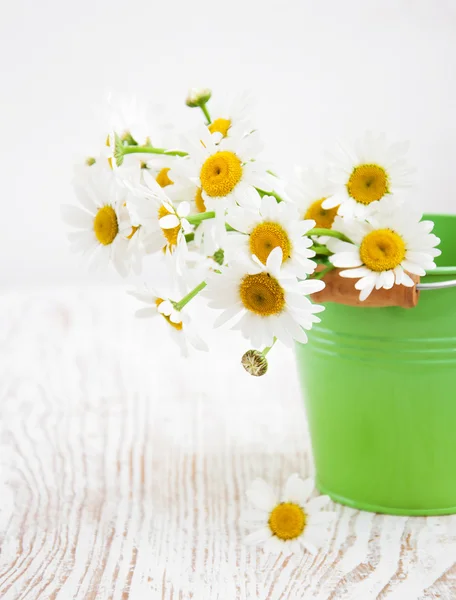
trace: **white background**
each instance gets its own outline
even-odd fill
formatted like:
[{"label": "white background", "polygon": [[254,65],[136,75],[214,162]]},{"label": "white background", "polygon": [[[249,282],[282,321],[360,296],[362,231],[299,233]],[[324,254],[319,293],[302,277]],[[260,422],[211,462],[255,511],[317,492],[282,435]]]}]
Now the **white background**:
[{"label": "white background", "polygon": [[69,254],[58,205],[72,200],[71,177],[74,162],[94,152],[94,107],[103,100],[108,90],[138,93],[176,107],[176,122],[181,122],[188,110],[183,103],[188,86],[210,86],[220,98],[235,90],[252,90],[257,100],[256,123],[262,128],[267,152],[280,174],[288,176],[294,164],[318,164],[336,140],[352,141],[368,129],[387,132],[393,139],[411,140],[410,160],[417,170],[413,200],[426,209],[454,212],[456,180],[456,3],[451,0],[314,0],[234,0],[218,2],[211,0],[80,0],[71,3],[60,0],[20,0],[2,3],[0,26],[1,143],[0,148],[1,189],[0,283],[3,287],[89,281],[84,263]]}]

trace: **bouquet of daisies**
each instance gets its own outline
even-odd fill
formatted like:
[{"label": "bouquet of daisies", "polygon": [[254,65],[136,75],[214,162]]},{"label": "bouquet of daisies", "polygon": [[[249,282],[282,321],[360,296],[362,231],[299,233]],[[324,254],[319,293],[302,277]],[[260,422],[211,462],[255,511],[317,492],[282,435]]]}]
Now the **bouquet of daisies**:
[{"label": "bouquet of daisies", "polygon": [[132,293],[143,305],[137,315],[143,317],[161,316],[185,353],[190,346],[207,349],[188,313],[188,305],[199,293],[206,298],[208,307],[218,311],[215,326],[230,322],[254,347],[243,356],[243,366],[253,375],[262,375],[267,369],[266,355],[277,340],[287,345],[307,342],[307,333],[325,308],[311,299],[325,288],[325,279],[335,268],[338,276],[356,280],[354,285],[362,302],[378,289],[390,290],[396,286],[414,287],[417,278],[435,267],[439,239],[431,233],[433,225],[401,199],[401,189],[408,184],[409,171],[405,158],[405,144],[389,144],[384,136],[367,135],[352,151],[342,150],[332,157],[325,173],[302,169],[292,182],[284,183],[261,159],[262,144],[259,133],[250,122],[248,103],[243,97],[225,111],[213,115],[209,105],[211,90],[190,90],[186,106],[202,109],[202,125],[179,139],[178,147],[157,145],[153,132],[148,128],[147,117],[134,103],[131,118],[125,118],[126,111],[117,109],[115,122],[98,156],[87,159],[86,164],[77,168],[75,187],[80,206],[63,206],[63,217],[74,230],[68,235],[74,250],[86,253],[96,267],[106,268],[110,262],[123,277],[131,271],[140,274],[145,256],[159,255],[169,273],[172,286],[164,290],[152,280],[151,286]]}]

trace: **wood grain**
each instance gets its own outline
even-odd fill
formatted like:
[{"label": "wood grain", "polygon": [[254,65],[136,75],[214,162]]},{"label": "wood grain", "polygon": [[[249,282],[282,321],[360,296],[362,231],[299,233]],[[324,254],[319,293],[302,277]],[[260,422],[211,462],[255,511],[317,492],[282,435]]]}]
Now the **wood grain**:
[{"label": "wood grain", "polygon": [[334,505],[339,515],[326,545],[317,556],[272,557],[242,544],[243,529],[239,523],[240,512],[247,507],[244,493],[253,478],[260,476],[279,487],[293,471],[307,476],[312,470],[306,423],[291,354],[280,347],[271,352],[269,375],[259,379],[247,377],[238,362],[246,347],[232,334],[213,334],[213,352],[182,361],[159,324],[133,321],[134,301],[116,288],[83,292],[74,289],[7,293],[0,298],[0,465],[0,599],[5,600],[156,600],[205,600],[388,599],[456,599],[456,517],[427,519],[379,516]]}]

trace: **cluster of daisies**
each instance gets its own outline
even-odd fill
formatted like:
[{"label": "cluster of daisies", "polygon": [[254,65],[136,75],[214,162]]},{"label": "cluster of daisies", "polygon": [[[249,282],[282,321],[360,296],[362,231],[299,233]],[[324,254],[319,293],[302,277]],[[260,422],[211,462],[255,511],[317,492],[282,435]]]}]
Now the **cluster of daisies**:
[{"label": "cluster of daisies", "polygon": [[409,184],[409,171],[405,158],[407,147],[403,144],[389,144],[384,136],[368,135],[350,151],[342,150],[332,157],[326,171],[300,170],[292,183],[286,184],[261,160],[262,145],[259,134],[252,123],[248,98],[242,96],[231,106],[214,113],[208,105],[212,93],[205,89],[190,91],[186,105],[201,109],[204,122],[185,136],[168,132],[158,139],[148,113],[135,103],[123,108],[112,106],[110,127],[98,153],[76,168],[75,187],[80,206],[63,206],[63,217],[73,229],[68,236],[74,249],[86,254],[93,266],[104,268],[110,263],[122,276],[142,271],[144,258],[155,254],[164,263],[172,283],[164,289],[159,279],[132,294],[143,304],[137,315],[143,317],[161,316],[185,353],[189,344],[198,349],[207,348],[192,320],[187,306],[198,294],[206,298],[207,305],[219,312],[214,324],[232,323],[254,347],[243,356],[243,366],[254,375],[262,375],[267,368],[266,355],[277,339],[287,345],[307,341],[307,335],[324,307],[312,302],[311,295],[324,289],[324,276],[336,267],[341,277],[353,278],[363,301],[376,289],[415,285],[410,274],[421,276],[434,267],[439,239],[431,233],[434,224],[404,203],[400,190]]}]

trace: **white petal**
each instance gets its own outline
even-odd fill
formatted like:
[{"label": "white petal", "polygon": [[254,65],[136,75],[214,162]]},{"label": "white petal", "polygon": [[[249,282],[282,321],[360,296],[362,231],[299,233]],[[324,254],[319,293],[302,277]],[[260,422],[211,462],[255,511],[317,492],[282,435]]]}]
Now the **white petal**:
[{"label": "white petal", "polygon": [[242,310],[242,305],[239,303],[234,306],[232,306],[225,310],[215,319],[214,323],[214,327],[218,327],[224,324],[241,313],[243,309]]},{"label": "white petal", "polygon": [[179,205],[177,209],[177,214],[181,217],[185,217],[189,215],[190,211],[190,206],[189,202],[185,201],[184,201],[179,204]]},{"label": "white petal", "polygon": [[307,524],[309,526],[317,526],[325,524],[328,524],[332,522],[337,518],[338,514],[333,511],[321,511],[308,515]]},{"label": "white petal", "polygon": [[367,267],[364,266],[357,268],[355,268],[343,271],[340,272],[339,275],[345,278],[359,278],[364,277],[370,275],[371,272]]},{"label": "white petal", "polygon": [[264,527],[246,536],[244,540],[245,544],[250,545],[255,545],[260,544],[266,541],[272,537],[272,533],[269,527]]},{"label": "white petal", "polygon": [[312,499],[307,503],[306,508],[307,512],[310,514],[318,512],[331,501],[330,497],[326,495],[322,495]]},{"label": "white petal", "polygon": [[277,499],[270,486],[262,479],[255,479],[246,493],[247,496],[254,506],[262,510],[271,511],[277,503]]},{"label": "white petal", "polygon": [[267,269],[274,275],[276,276],[280,273],[281,263],[282,265],[283,254],[282,249],[278,246],[271,251],[267,259],[266,264]]},{"label": "white petal", "polygon": [[244,524],[253,526],[253,524],[262,525],[268,521],[269,516],[269,512],[259,510],[254,508],[243,510],[240,516],[240,521]]},{"label": "white petal", "polygon": [[417,275],[422,276],[426,275],[426,271],[419,265],[407,260],[403,260],[405,261],[402,261],[401,265],[404,269],[405,270],[409,272]]},{"label": "white petal", "polygon": [[170,316],[173,312],[174,308],[172,304],[169,300],[165,300],[159,304],[157,309],[159,313],[160,313],[166,316]]},{"label": "white petal", "polygon": [[177,216],[173,214],[170,214],[160,218],[159,223],[160,227],[164,229],[170,229],[174,228],[178,226],[180,222]]},{"label": "white petal", "polygon": [[288,478],[283,495],[283,502],[293,502],[301,506],[305,505],[314,488],[314,483],[312,479],[308,478],[305,480],[301,479],[298,474],[293,474]]},{"label": "white petal", "polygon": [[347,268],[348,267],[358,267],[363,264],[358,251],[353,251],[351,252],[339,252],[330,257],[330,260],[333,265],[337,267]]},{"label": "white petal", "polygon": [[366,287],[360,292],[360,296],[359,297],[361,301],[363,301],[367,299],[367,298],[371,293],[374,287],[374,284],[373,284]]},{"label": "white petal", "polygon": [[66,223],[74,227],[83,229],[87,229],[92,228],[93,224],[93,216],[86,211],[72,205],[61,205],[61,212],[62,216]]}]

